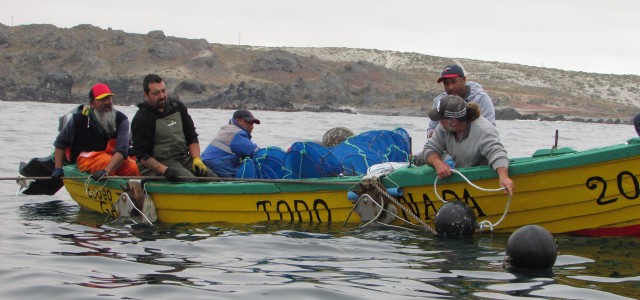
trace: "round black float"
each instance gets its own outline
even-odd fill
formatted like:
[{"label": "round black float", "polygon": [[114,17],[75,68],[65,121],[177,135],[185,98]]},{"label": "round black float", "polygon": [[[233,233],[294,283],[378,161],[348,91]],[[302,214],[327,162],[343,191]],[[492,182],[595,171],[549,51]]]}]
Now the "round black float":
[{"label": "round black float", "polygon": [[518,229],[512,233],[507,242],[507,247],[506,252],[507,256],[506,261],[511,267],[534,270],[549,270],[554,264],[557,257],[557,244],[551,233],[542,227],[537,225],[527,225]]},{"label": "round black float", "polygon": [[435,218],[435,228],[438,236],[445,237],[471,237],[476,228],[476,217],[472,209],[466,204],[460,201],[452,201],[443,205],[438,211]]}]

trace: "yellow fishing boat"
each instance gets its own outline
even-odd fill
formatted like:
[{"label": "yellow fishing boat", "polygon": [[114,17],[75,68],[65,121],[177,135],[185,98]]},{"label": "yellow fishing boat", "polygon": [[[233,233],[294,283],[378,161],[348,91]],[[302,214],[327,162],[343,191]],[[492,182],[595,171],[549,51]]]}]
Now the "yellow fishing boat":
[{"label": "yellow fishing boat", "polygon": [[[244,179],[191,183],[171,183],[160,181],[148,181],[142,185],[142,197],[127,185],[127,179],[116,178],[95,182],[79,171],[73,165],[65,167],[64,185],[74,200],[82,207],[116,217],[140,210],[147,218],[147,212],[157,216],[157,221],[169,223],[202,223],[209,222],[252,223],[277,220],[298,223],[357,223],[378,221],[400,225],[406,222],[432,228],[435,215],[446,201],[461,200],[470,206],[480,224],[497,232],[512,232],[522,226],[532,224],[540,225],[552,233],[575,233],[589,235],[640,235],[640,191],[639,186],[640,166],[640,139],[634,138],[623,144],[576,152],[568,148],[537,150],[533,156],[512,159],[509,169],[510,176],[516,185],[515,195],[510,199],[502,192],[480,190],[475,187],[497,188],[498,182],[496,172],[485,166],[458,169],[459,174],[440,181],[430,166],[405,165],[385,174],[373,176],[352,176],[288,180],[284,179],[254,180]],[[119,199],[131,205],[118,205]],[[374,212],[367,210],[367,206],[374,207]]]}]

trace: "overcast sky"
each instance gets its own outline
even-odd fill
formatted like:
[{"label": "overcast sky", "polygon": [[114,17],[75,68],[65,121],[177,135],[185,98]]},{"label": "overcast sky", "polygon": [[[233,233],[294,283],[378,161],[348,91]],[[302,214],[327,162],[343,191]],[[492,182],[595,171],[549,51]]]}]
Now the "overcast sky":
[{"label": "overcast sky", "polygon": [[52,24],[63,29],[82,24],[91,24],[104,29],[110,28],[131,33],[146,33],[153,30],[162,30],[166,35],[187,38],[203,38],[212,43],[264,46],[318,47],[343,47],[401,51],[456,58],[466,58],[589,72],[640,75],[640,0],[454,0],[450,1],[402,0],[193,0],[172,1],[166,0],[143,1],[131,0],[85,1],[0,0],[0,22],[8,26],[30,24]]}]

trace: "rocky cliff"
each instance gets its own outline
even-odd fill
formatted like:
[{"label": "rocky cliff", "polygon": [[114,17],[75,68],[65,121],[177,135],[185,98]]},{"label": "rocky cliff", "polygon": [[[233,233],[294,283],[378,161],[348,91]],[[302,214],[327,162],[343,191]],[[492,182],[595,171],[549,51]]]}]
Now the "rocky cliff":
[{"label": "rocky cliff", "polygon": [[84,24],[65,29],[49,25],[29,25],[10,27],[0,24],[0,47],[2,63],[0,67],[0,100],[75,103],[86,101],[89,87],[96,82],[104,82],[110,85],[119,104],[134,104],[143,100],[141,81],[146,74],[157,73],[165,79],[172,97],[182,100],[190,107],[237,108],[290,111],[297,110],[334,111],[396,115],[425,115],[436,95],[442,92],[442,86],[435,82],[443,66],[454,62],[462,65],[468,73],[467,79],[482,84],[493,99],[499,119],[530,118],[569,119],[605,122],[628,122],[640,109],[639,90],[640,76],[589,73],[465,59],[456,59],[419,54],[365,49],[331,48],[273,48],[212,44],[203,39],[188,39],[166,36],[160,30],[138,35]]}]

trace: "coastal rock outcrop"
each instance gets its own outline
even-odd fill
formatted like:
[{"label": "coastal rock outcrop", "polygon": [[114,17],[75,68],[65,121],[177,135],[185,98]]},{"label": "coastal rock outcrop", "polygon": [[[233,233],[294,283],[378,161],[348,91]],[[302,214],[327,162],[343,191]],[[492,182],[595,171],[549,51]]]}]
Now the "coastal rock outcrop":
[{"label": "coastal rock outcrop", "polygon": [[143,34],[135,34],[83,24],[68,29],[47,25],[24,25],[11,27],[0,24],[0,48],[2,52],[0,68],[0,101],[41,101],[67,103],[86,102],[87,92],[96,81],[110,84],[117,104],[130,105],[142,101],[142,78],[149,73],[157,73],[165,79],[171,97],[180,99],[191,107],[225,108],[234,109],[337,111],[395,115],[425,116],[435,96],[442,92],[442,86],[435,82],[442,67],[453,62],[463,65],[467,72],[467,79],[482,84],[494,101],[497,119],[522,119],[579,120],[589,122],[628,122],[640,109],[640,100],[637,96],[640,76],[587,73],[466,59],[453,59],[422,54],[367,49],[263,47],[214,44],[202,39],[187,39],[168,36],[159,30]]}]

